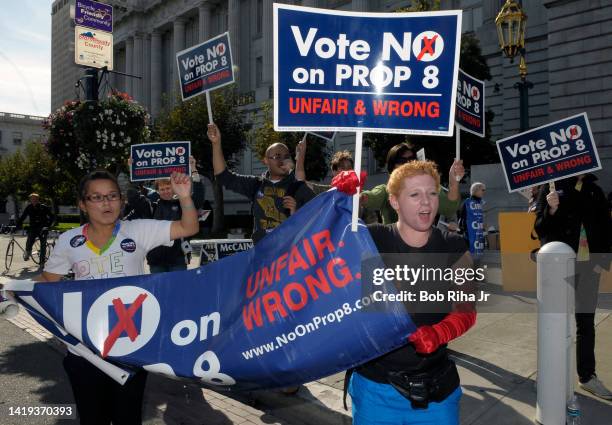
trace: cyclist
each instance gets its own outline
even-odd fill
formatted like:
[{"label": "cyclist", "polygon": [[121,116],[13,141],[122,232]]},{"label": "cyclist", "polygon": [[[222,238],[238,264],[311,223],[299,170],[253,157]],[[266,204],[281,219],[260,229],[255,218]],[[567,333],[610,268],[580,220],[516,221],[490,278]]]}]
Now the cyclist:
[{"label": "cyclist", "polygon": [[30,203],[26,207],[17,222],[17,228],[21,227],[25,219],[29,216],[29,220],[30,225],[27,232],[27,236],[26,247],[23,256],[24,262],[29,259],[32,251],[32,247],[36,238],[40,240],[41,247],[40,258],[45,260],[46,256],[46,246],[47,230],[55,222],[55,217],[50,207],[40,202],[40,196],[36,193],[29,194]]}]

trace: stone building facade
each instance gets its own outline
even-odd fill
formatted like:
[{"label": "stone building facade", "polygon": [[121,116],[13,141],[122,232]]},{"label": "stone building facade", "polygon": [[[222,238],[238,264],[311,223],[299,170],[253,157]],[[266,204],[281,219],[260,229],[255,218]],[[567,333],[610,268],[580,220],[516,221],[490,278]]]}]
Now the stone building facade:
[{"label": "stone building facade", "polygon": [[[176,97],[176,71],[175,56],[177,52],[225,31],[230,31],[234,61],[238,66],[238,84],[242,97],[245,111],[256,111],[260,102],[272,98],[272,0],[107,0],[115,6],[114,61],[116,70],[143,77],[138,79],[115,75],[110,78],[111,85],[128,92],[155,116],[161,109],[164,102],[173,102]],[[606,0],[544,0],[524,3],[524,9],[528,16],[526,43],[528,78],[535,86],[529,91],[529,114],[531,127],[536,127],[583,111],[587,112],[604,167],[601,181],[612,182],[612,123],[610,119],[612,98],[612,26],[606,24],[612,17],[612,3]],[[492,141],[514,134],[519,130],[519,96],[514,84],[519,80],[517,59],[512,63],[500,53],[494,19],[505,0],[441,0],[442,9],[463,9],[463,31],[477,34],[493,78],[486,82],[486,104],[496,114],[492,126]],[[410,5],[412,1],[374,0],[298,0],[282,2],[307,6],[359,11],[386,12]],[[372,174],[369,186],[386,180],[386,175],[378,173],[371,153],[366,148],[362,161],[364,168]],[[240,172],[257,174],[264,168],[247,148],[243,156]],[[347,133],[337,138],[333,150],[352,148],[354,136]],[[501,203],[504,195],[499,175],[487,175],[490,185],[500,187],[499,195]],[[54,99],[73,97],[74,89],[62,88],[64,95],[57,97],[54,85]],[[53,19],[67,19],[57,12]],[[53,4],[64,3],[71,0],[56,0]],[[249,208],[237,207],[242,212]]]}]

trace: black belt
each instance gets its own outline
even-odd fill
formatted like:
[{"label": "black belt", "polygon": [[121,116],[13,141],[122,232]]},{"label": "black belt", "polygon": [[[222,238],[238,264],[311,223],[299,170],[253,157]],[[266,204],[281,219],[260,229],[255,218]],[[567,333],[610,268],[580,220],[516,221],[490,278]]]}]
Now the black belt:
[{"label": "black belt", "polygon": [[[454,362],[447,358],[442,366],[434,370],[423,373],[419,373],[399,371],[389,371],[377,364],[372,365],[377,368],[379,373],[387,377],[386,381],[391,385],[404,397],[410,401],[412,407],[416,409],[427,409],[429,402],[440,402],[447,398],[460,384],[459,376]],[[354,369],[347,371],[345,378],[344,399],[345,410],[346,408],[346,392],[350,377]]]}]

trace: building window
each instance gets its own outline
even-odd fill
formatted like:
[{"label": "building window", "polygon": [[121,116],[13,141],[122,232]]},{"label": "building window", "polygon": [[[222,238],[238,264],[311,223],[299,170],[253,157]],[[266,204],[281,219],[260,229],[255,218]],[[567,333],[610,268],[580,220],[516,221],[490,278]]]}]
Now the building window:
[{"label": "building window", "polygon": [[22,132],[13,132],[13,144],[16,145],[21,145],[22,143],[23,136]]},{"label": "building window", "polygon": [[260,56],[256,58],[256,87],[260,87],[262,85],[263,79],[263,58]]}]

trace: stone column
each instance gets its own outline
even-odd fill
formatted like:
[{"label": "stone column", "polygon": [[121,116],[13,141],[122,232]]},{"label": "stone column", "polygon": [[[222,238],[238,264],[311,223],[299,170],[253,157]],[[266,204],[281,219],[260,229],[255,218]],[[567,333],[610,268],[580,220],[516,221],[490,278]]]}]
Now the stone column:
[{"label": "stone column", "polygon": [[151,90],[150,94],[151,104],[151,114],[153,117],[157,117],[161,109],[161,95],[162,89],[161,85],[162,73],[162,33],[158,30],[154,30],[151,34],[151,69],[150,74],[151,78]]},{"label": "stone column", "polygon": [[201,3],[198,7],[199,17],[199,25],[198,38],[200,43],[201,43],[211,38],[211,4],[207,1]]},{"label": "stone column", "polygon": [[174,102],[174,94],[178,93],[179,88],[178,81],[178,74],[176,63],[176,54],[180,51],[185,49],[185,19],[179,17],[174,20],[173,25],[173,39],[174,49],[173,54],[171,58],[172,64],[172,75],[171,84],[173,95],[172,102]]},{"label": "stone column", "polygon": [[144,76],[143,69],[144,71],[143,62],[143,52],[144,46],[142,33],[138,32],[134,34],[134,46],[132,60],[132,67],[134,76],[141,78],[132,78],[133,82],[132,83],[133,96],[136,101],[142,104],[143,102],[143,80]]},{"label": "stone column", "polygon": [[262,77],[263,83],[272,83],[273,79],[273,0],[263,0],[262,33],[263,31],[263,50],[262,54],[263,66],[263,73]]},{"label": "stone column", "polygon": [[[132,36],[128,36],[126,40],[126,56],[125,60],[126,66],[125,65],[126,70],[125,72],[130,75],[133,74],[134,39]],[[125,76],[125,90],[129,95],[133,97],[134,93],[133,94],[133,89],[132,82],[133,78]]]},{"label": "stone column", "polygon": [[230,34],[232,57],[234,65],[240,67],[240,0],[228,0],[228,30]]},{"label": "stone column", "polygon": [[150,97],[151,89],[151,38],[150,34],[143,34],[143,70],[142,93],[142,103],[150,113],[151,107]]},{"label": "stone column", "polygon": [[368,11],[369,9],[369,1],[367,0],[353,0],[351,4],[352,10],[355,11]]}]

